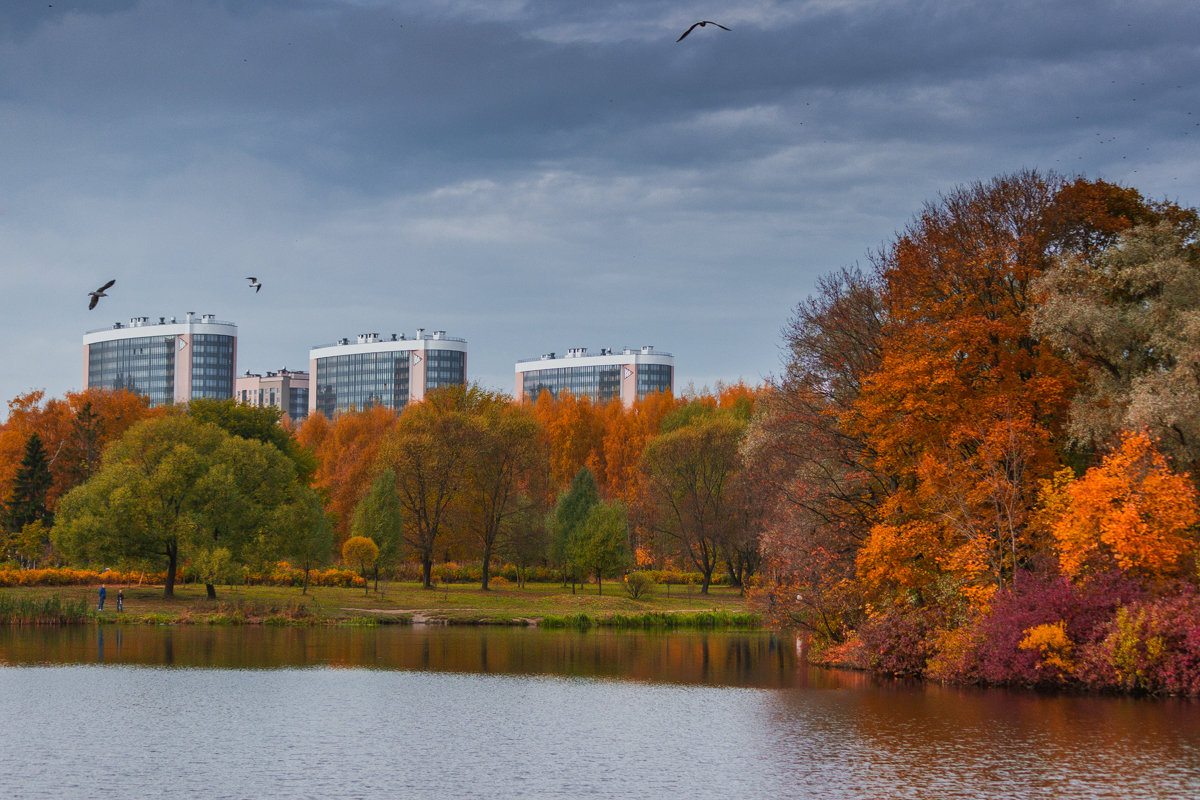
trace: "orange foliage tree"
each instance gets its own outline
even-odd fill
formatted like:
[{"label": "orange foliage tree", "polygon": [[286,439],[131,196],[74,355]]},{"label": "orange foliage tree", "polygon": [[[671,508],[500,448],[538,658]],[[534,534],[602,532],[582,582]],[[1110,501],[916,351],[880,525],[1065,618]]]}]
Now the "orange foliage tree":
[{"label": "orange foliage tree", "polygon": [[1065,469],[1044,483],[1044,507],[1062,572],[1074,579],[1117,568],[1148,583],[1185,574],[1196,561],[1200,515],[1196,490],[1188,476],[1174,472],[1146,433],[1127,433],[1117,448],[1077,480]]},{"label": "orange foliage tree", "polygon": [[1080,382],[1080,371],[1030,332],[1029,315],[1035,303],[1034,281],[1065,251],[1088,255],[1131,222],[1121,214],[1131,200],[1127,191],[1103,183],[1071,182],[1027,172],[960,189],[928,206],[877,261],[886,314],[879,367],[864,381],[861,395],[844,421],[868,442],[880,468],[898,487],[881,509],[869,544],[859,557],[859,576],[876,595],[906,595],[950,574],[965,596],[982,600],[1031,560],[1034,544],[1029,535],[1029,515],[1036,502],[1038,479],[1053,471],[1063,450],[1068,405]]},{"label": "orange foliage tree", "polygon": [[382,441],[397,423],[397,413],[385,406],[373,406],[367,410],[342,413],[331,423],[321,414],[310,415],[297,431],[297,440],[315,454],[318,464],[313,484],[326,494],[328,509],[335,513],[337,535],[335,544],[339,548],[349,535],[355,507],[370,488],[376,473],[376,460]]},{"label": "orange foliage tree", "polygon": [[34,432],[41,439],[49,461],[52,481],[47,497],[47,505],[52,511],[61,496],[85,480],[98,469],[102,452],[111,443],[120,438],[129,427],[140,420],[167,412],[165,408],[151,408],[146,398],[124,390],[89,389],[81,392],[69,392],[62,398],[45,399],[44,391],[33,391],[20,395],[9,402],[9,418],[0,428],[0,498],[8,497],[27,441]]}]

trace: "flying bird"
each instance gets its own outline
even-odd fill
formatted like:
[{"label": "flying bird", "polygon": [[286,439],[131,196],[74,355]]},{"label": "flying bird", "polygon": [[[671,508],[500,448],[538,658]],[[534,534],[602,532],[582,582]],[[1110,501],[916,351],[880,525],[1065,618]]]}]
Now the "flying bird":
[{"label": "flying bird", "polygon": [[100,298],[107,296],[105,292],[115,284],[115,279],[108,281],[96,290],[88,293],[91,298],[88,308],[91,310],[95,308]]},{"label": "flying bird", "polygon": [[730,31],[731,29],[718,23],[707,20],[703,20],[695,23],[686,30],[676,41],[677,43],[681,41],[691,33],[696,27],[703,27],[711,24],[726,31]]},{"label": "flying bird", "polygon": [[257,277],[248,276],[247,279],[250,282],[249,287],[254,289],[256,293],[262,288],[262,283],[258,281]]}]

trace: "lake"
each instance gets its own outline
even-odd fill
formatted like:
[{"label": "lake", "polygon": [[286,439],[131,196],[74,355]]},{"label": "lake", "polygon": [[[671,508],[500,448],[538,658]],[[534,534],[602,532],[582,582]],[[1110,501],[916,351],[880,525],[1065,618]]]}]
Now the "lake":
[{"label": "lake", "polygon": [[1200,796],[1200,704],[1188,701],[1066,696],[877,681],[860,674],[816,669],[799,660],[793,639],[762,634],[575,632],[466,627],[294,628],[172,626],[0,628],[0,797],[413,798],[951,798],[1014,797],[1079,798],[1194,798]]}]

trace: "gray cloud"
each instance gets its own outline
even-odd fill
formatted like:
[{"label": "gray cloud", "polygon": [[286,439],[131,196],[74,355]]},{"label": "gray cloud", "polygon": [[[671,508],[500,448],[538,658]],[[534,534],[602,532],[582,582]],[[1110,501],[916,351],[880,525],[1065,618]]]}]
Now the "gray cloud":
[{"label": "gray cloud", "polygon": [[[6,290],[0,393],[7,397],[34,386],[56,394],[78,386],[81,331],[131,316],[211,312],[240,324],[242,370],[303,366],[308,346],[359,331],[438,327],[471,340],[471,376],[506,389],[514,359],[564,347],[651,343],[675,353],[682,380],[757,379],[776,369],[778,329],[820,272],[863,258],[936,194],[961,183],[1028,166],[1103,177],[1193,205],[1200,185],[1194,150],[1200,133],[1200,8],[1184,0],[1145,3],[739,2],[698,6],[676,2],[209,2],[81,2],[18,5],[0,14],[0,251]],[[92,315],[85,312],[86,290],[114,275],[119,287]],[[721,20],[732,32],[705,28],[676,45],[677,34],[700,17]],[[240,291],[244,274],[263,274],[266,286],[257,298]]]}]

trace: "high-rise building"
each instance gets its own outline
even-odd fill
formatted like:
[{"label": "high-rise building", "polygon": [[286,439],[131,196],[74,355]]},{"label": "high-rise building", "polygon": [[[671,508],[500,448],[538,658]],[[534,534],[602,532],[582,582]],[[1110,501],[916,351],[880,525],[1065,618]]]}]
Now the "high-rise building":
[{"label": "high-rise building", "polygon": [[124,389],[147,396],[152,406],[187,402],[195,398],[227,399],[233,397],[236,368],[237,328],[234,323],[217,321],[213,315],[198,316],[189,311],[184,322],[159,317],[157,323],[151,323],[148,317],[134,317],[127,326],[119,322],[108,328],[87,332],[83,338],[83,383],[86,388]]},{"label": "high-rise building", "polygon": [[399,411],[410,401],[421,401],[429,391],[446,386],[466,384],[467,340],[447,336],[445,330],[427,334],[424,329],[418,329],[414,338],[395,334],[383,339],[378,333],[359,334],[355,342],[344,338],[334,344],[315,347],[310,350],[311,389],[309,395],[309,413],[320,413],[331,419],[343,411],[364,409],[374,405],[382,405]]},{"label": "high-rise building", "polygon": [[566,390],[576,397],[588,397],[597,403],[618,399],[627,406],[653,392],[674,391],[674,357],[668,353],[656,352],[653,346],[644,346],[639,349],[625,348],[618,352],[603,347],[598,354],[589,353],[586,348],[573,348],[561,357],[552,352],[538,358],[519,361],[516,365],[515,397],[519,401],[524,399],[535,400],[544,389],[554,396]]},{"label": "high-rise building", "polygon": [[279,407],[292,421],[300,421],[307,417],[309,409],[309,373],[282,369],[277,371],[267,372],[265,376],[248,372],[236,379],[235,390],[235,398],[239,403],[256,407]]}]

